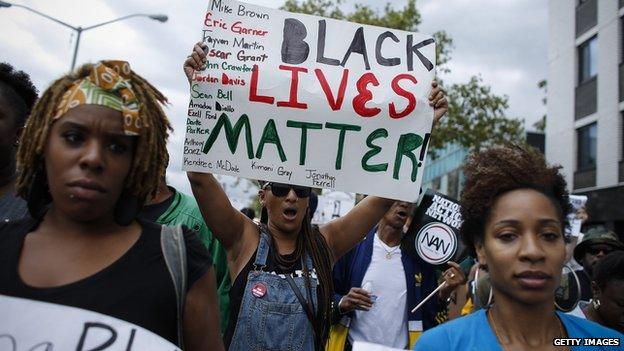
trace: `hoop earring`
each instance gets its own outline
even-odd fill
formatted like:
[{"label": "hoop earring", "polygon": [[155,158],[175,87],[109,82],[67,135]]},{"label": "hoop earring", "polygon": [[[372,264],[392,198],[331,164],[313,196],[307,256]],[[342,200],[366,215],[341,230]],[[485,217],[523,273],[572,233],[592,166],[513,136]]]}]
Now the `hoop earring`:
[{"label": "hoop earring", "polygon": [[[574,278],[576,282],[577,292],[577,298],[572,308],[568,311],[564,310],[557,302],[555,298],[554,303],[554,304],[557,309],[561,311],[568,312],[574,310],[578,305],[580,301],[581,293],[581,291],[580,280],[578,276],[572,268],[567,262],[563,267],[568,268],[568,269]],[[598,303],[598,307],[600,305],[599,301]]]},{"label": "hoop earring", "polygon": [[41,219],[47,210],[48,206],[52,201],[47,180],[47,176],[43,164],[40,164],[35,172],[31,181],[28,187],[26,198],[28,210],[30,214],[34,219]]},{"label": "hoop earring", "polygon": [[136,196],[132,195],[128,189],[124,189],[119,198],[116,204],[114,215],[115,222],[121,226],[126,226],[132,223],[132,222],[137,216],[142,208],[142,204]]},{"label": "hoop earring", "polygon": [[595,310],[598,310],[599,309],[601,305],[600,300],[597,299],[595,300],[592,299],[592,305]]}]

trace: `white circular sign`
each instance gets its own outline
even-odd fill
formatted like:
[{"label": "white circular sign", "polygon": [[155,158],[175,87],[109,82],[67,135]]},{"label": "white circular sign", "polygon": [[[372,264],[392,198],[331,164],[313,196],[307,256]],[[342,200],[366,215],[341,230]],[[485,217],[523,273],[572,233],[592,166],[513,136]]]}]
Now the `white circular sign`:
[{"label": "white circular sign", "polygon": [[419,256],[426,262],[436,265],[442,264],[447,262],[454,256],[457,249],[458,240],[456,235],[452,229],[444,223],[436,222],[432,222],[423,227],[416,236],[415,241],[415,249]]}]

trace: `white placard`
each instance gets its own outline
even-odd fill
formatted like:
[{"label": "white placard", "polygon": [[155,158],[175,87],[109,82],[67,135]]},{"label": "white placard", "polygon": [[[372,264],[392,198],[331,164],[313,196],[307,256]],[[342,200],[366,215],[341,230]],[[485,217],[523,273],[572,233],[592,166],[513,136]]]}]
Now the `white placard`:
[{"label": "white placard", "polygon": [[334,219],[346,215],[355,205],[355,194],[329,190],[324,188],[322,195],[318,195],[318,205],[311,222],[314,224],[324,224]]},{"label": "white placard", "polygon": [[399,351],[403,349],[400,349],[389,347],[382,345],[371,343],[366,342],[356,341],[353,346],[353,351]]},{"label": "white placard", "polygon": [[418,198],[433,115],[428,99],[435,68],[435,44],[431,36],[270,9],[231,0],[211,0],[206,11],[201,38],[207,46],[207,61],[202,70],[197,71],[191,84],[183,162],[183,168],[190,171],[207,172],[381,196],[413,202]]},{"label": "white placard", "polygon": [[568,219],[569,225],[566,229],[566,235],[574,237],[578,237],[581,231],[582,222],[581,219],[577,218],[576,213],[578,210],[584,207],[588,199],[588,197],[584,195],[570,195],[569,197],[570,203],[572,207],[572,212],[568,215]]},{"label": "white placard", "polygon": [[181,351],[178,347],[152,332],[128,322],[98,313],[77,308],[37,301],[0,295],[0,351],[55,351],[59,350],[86,351],[98,350],[113,351]]}]

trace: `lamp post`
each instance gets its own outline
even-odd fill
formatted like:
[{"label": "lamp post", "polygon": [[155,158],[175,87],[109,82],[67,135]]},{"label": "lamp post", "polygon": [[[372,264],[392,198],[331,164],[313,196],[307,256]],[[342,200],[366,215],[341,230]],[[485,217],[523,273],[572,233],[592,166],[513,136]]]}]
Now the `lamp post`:
[{"label": "lamp post", "polygon": [[22,8],[60,24],[76,32],[76,39],[71,66],[71,70],[73,70],[75,66],[79,45],[82,32],[109,24],[115,22],[121,21],[133,17],[146,17],[163,23],[167,21],[168,17],[162,14],[133,14],[124,16],[119,18],[93,25],[85,27],[78,26],[78,27],[73,26],[57,19],[26,6],[17,4],[13,4],[5,1],[0,1],[0,8],[16,7]]}]

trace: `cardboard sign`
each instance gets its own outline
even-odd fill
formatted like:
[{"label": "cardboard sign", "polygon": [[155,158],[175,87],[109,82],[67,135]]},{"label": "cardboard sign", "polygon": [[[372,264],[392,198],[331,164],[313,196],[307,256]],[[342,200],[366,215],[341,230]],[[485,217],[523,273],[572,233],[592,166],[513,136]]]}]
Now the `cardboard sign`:
[{"label": "cardboard sign", "polygon": [[98,313],[77,308],[37,301],[0,295],[0,310],[2,314],[0,321],[0,351],[30,350],[35,351],[66,350],[85,351],[101,350],[112,351],[141,351],[145,350],[156,351],[181,351],[178,347],[150,331],[127,322]]},{"label": "cardboard sign", "polygon": [[449,261],[460,262],[465,258],[466,250],[460,238],[459,231],[462,222],[459,203],[452,199],[429,188],[424,194],[406,235],[407,250],[412,254],[416,255],[429,264],[440,266],[445,264]]},{"label": "cardboard sign", "polygon": [[430,36],[306,15],[290,13],[230,0],[210,0],[205,14],[201,38],[207,46],[207,61],[202,69],[196,72],[191,82],[183,165],[185,170],[215,173],[315,187],[377,195],[414,202],[419,191],[434,111],[428,102],[435,65],[435,43]]}]

